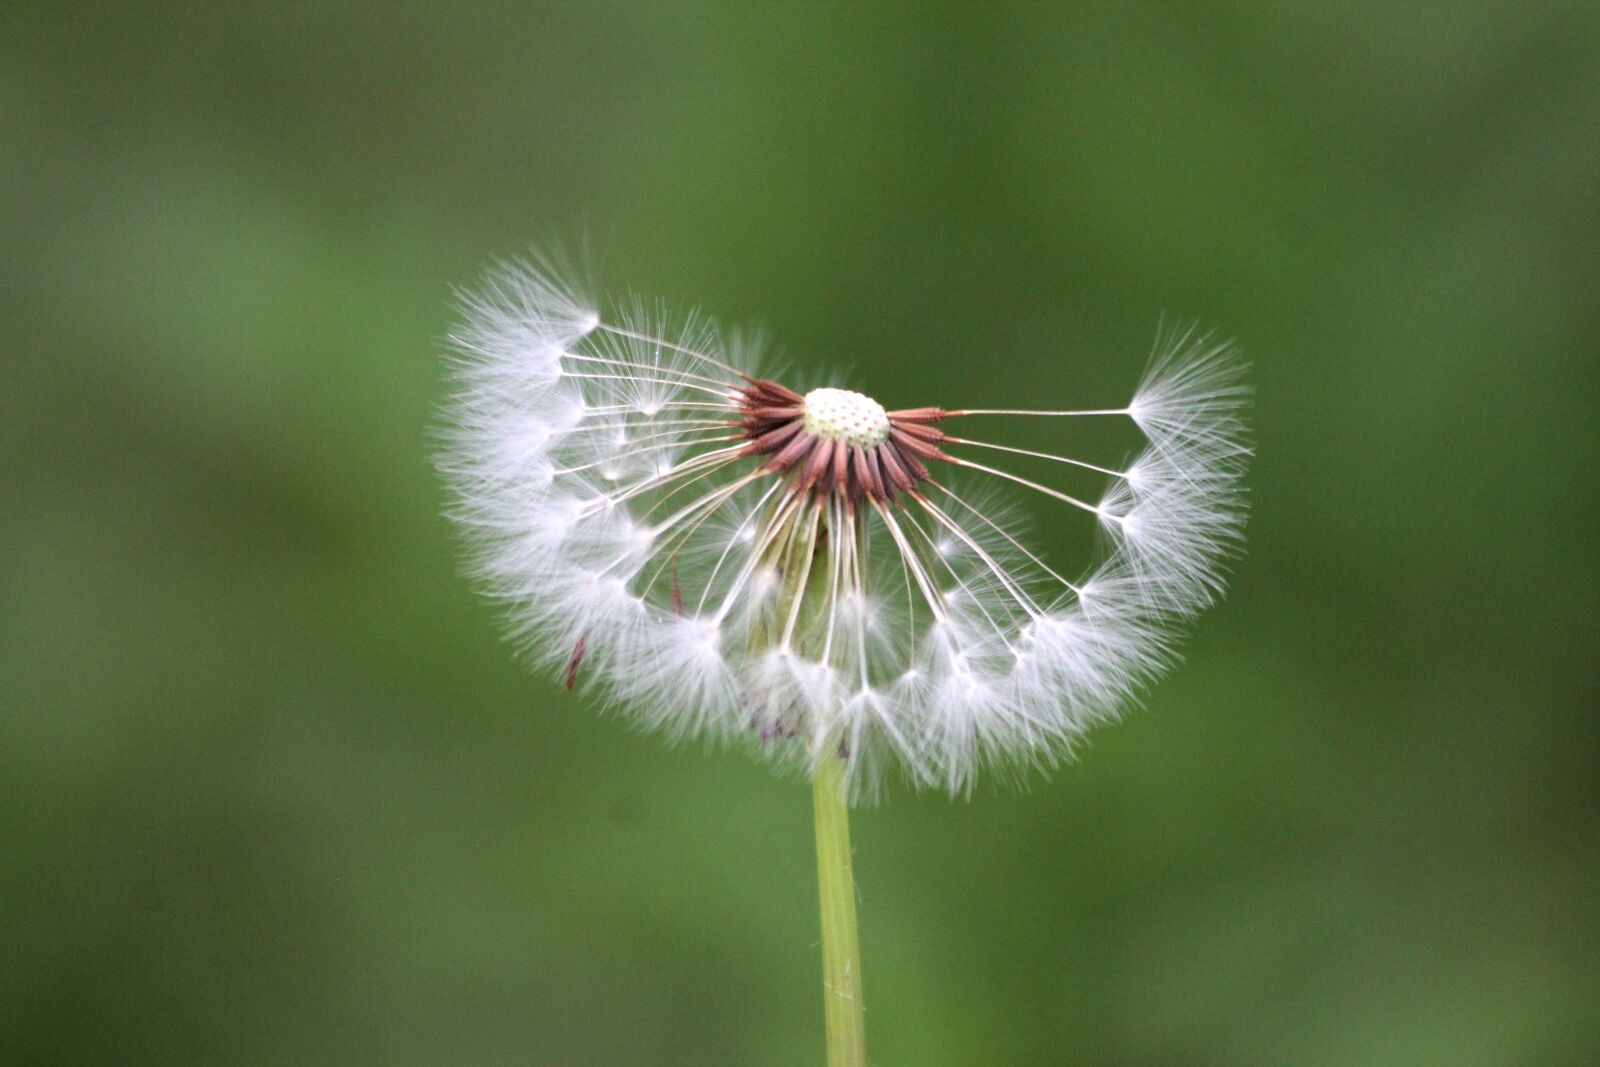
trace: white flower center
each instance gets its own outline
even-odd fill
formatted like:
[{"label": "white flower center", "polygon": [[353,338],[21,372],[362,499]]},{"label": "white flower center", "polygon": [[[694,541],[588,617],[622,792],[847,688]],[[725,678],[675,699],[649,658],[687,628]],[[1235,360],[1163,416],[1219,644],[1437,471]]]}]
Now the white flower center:
[{"label": "white flower center", "polygon": [[804,428],[806,432],[826,440],[841,441],[847,445],[868,448],[883,444],[890,436],[890,421],[884,408],[874,400],[856,391],[825,387],[812,390],[804,396]]}]

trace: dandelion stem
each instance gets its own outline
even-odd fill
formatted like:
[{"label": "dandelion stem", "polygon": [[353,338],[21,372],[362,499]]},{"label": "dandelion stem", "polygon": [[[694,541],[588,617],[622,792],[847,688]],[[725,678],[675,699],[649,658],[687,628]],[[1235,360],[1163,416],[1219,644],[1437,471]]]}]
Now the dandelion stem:
[{"label": "dandelion stem", "polygon": [[827,1060],[828,1067],[866,1067],[865,1041],[860,956],[848,820],[849,809],[845,762],[838,754],[829,752],[820,762],[813,775],[814,813],[820,907]]}]

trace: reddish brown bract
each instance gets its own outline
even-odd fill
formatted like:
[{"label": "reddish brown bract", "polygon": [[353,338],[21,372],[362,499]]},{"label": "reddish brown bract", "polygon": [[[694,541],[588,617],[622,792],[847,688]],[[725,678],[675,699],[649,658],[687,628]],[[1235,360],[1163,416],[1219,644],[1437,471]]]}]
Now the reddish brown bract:
[{"label": "reddish brown bract", "polygon": [[822,497],[831,492],[853,503],[863,498],[876,502],[890,501],[899,493],[916,494],[917,483],[931,479],[925,461],[950,459],[938,446],[946,435],[930,424],[944,417],[943,408],[924,407],[888,412],[889,438],[879,445],[864,447],[822,437],[805,429],[805,397],[771,380],[746,378],[746,384],[738,390],[742,419],[739,425],[748,441],[742,453],[767,457],[761,469],[790,479],[794,491]]}]

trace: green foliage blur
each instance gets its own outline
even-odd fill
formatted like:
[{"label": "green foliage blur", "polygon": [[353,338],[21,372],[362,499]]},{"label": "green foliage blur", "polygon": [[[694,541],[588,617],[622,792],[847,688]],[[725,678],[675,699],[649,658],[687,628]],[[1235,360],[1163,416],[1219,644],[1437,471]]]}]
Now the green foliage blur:
[{"label": "green foliage blur", "polygon": [[465,583],[430,459],[452,295],[494,256],[586,237],[602,280],[768,327],[795,367],[850,367],[853,383],[893,404],[1111,397],[1137,378],[1160,316],[1199,319],[1240,340],[1258,385],[1250,542],[1228,601],[1196,626],[1184,666],[1051,779],[958,801],[900,793],[855,817],[870,1049],[879,1065],[1531,1065],[1600,1063],[1597,435],[1600,378],[1600,6],[1555,4],[1254,5],[18,4],[0,7],[0,1055],[5,1064],[810,1065],[821,1063],[821,992],[807,790],[735,755],[673,749],[630,730],[516,663],[488,606]]}]

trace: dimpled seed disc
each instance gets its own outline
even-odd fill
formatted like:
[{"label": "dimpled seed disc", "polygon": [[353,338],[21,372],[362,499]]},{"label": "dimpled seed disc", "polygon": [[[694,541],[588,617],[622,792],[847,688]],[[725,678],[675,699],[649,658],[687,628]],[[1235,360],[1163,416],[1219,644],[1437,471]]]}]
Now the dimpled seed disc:
[{"label": "dimpled seed disc", "polygon": [[825,387],[812,390],[804,396],[804,431],[823,439],[841,441],[850,446],[869,448],[883,444],[890,436],[890,421],[884,408],[874,400],[856,391]]}]

